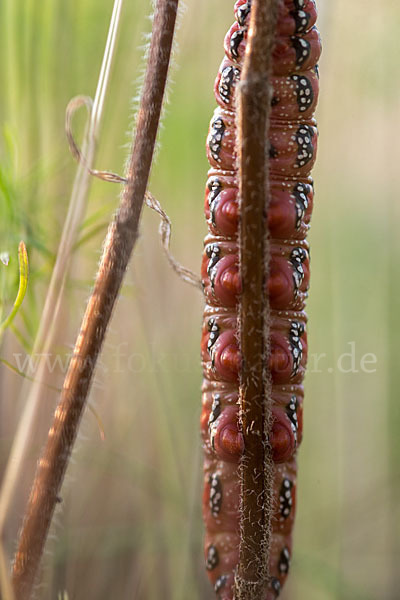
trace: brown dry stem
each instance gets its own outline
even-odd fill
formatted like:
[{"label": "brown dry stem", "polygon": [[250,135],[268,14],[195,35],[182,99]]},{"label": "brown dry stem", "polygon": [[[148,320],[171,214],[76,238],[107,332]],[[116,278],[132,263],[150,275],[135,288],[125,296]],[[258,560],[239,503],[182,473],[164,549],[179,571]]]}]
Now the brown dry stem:
[{"label": "brown dry stem", "polygon": [[69,368],[65,380],[61,397],[42,457],[39,461],[21,532],[13,570],[13,584],[17,600],[26,600],[30,598],[51,521],[89,390],[97,358],[100,352],[110,318],[132,250],[138,236],[138,226],[151,165],[169,65],[178,4],[178,0],[157,0],[148,63],[137,121],[136,131],[127,171],[127,183],[123,190],[119,210],[109,229],[104,246],[103,253],[93,292],[89,300]]},{"label": "brown dry stem", "polygon": [[269,309],[266,291],[269,257],[269,244],[267,227],[269,160],[268,124],[272,91],[269,79],[271,70],[271,54],[274,41],[277,12],[277,0],[253,0],[246,55],[238,95],[238,148],[240,167],[240,222],[239,239],[242,292],[240,302],[240,344],[242,359],[240,390],[241,419],[245,445],[245,451],[240,467],[241,488],[240,557],[235,579],[235,600],[259,600],[265,596],[269,578],[268,566],[272,504],[273,469],[267,440],[270,418],[271,387],[268,369]]}]

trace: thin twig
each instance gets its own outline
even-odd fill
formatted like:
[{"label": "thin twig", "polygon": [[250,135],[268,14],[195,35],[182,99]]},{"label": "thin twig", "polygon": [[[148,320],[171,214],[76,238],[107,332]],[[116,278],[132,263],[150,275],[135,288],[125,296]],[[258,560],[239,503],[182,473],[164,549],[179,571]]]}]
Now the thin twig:
[{"label": "thin twig", "polygon": [[274,41],[277,7],[277,0],[253,0],[246,55],[238,95],[239,106],[238,119],[238,148],[240,164],[240,225],[239,238],[242,291],[240,302],[240,342],[242,361],[240,384],[240,402],[245,451],[240,467],[241,486],[240,557],[235,580],[235,600],[260,600],[265,597],[268,580],[268,563],[270,539],[271,497],[273,471],[267,440],[270,417],[270,380],[268,371],[269,309],[266,291],[269,257],[269,246],[266,216],[269,202],[268,133],[270,105],[272,91],[269,79],[271,70],[271,54]]},{"label": "thin twig", "polygon": [[178,4],[178,0],[157,0],[148,63],[136,128],[136,134],[127,170],[127,183],[123,190],[119,210],[107,234],[102,257],[93,292],[89,301],[65,381],[60,402],[56,410],[54,420],[42,458],[39,462],[25,517],[14,564],[13,581],[17,600],[29,600],[51,520],[89,390],[95,366],[112,312],[133,247],[137,239],[139,221],[150,170],[167,76]]}]

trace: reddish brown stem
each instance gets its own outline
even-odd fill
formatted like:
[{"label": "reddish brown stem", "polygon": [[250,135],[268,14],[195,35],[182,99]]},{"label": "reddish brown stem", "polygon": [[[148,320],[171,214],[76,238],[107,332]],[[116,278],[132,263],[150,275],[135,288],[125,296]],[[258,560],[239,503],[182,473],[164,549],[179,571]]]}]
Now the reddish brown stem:
[{"label": "reddish brown stem", "polygon": [[128,181],[123,190],[119,210],[108,232],[93,292],[89,301],[65,380],[61,397],[41,460],[39,461],[23,524],[13,568],[13,581],[16,600],[28,600],[31,594],[52,517],[90,387],[97,358],[100,352],[110,318],[132,250],[138,235],[139,221],[151,165],[169,65],[178,4],[178,0],[157,0],[148,63],[132,150],[127,171]]},{"label": "reddish brown stem", "polygon": [[238,115],[240,175],[240,225],[239,238],[242,291],[240,302],[240,344],[242,359],[240,386],[241,419],[245,444],[245,453],[240,466],[241,488],[241,526],[240,558],[235,580],[235,600],[254,600],[264,598],[268,579],[268,568],[273,470],[267,440],[270,417],[270,382],[268,370],[269,306],[265,291],[268,273],[269,247],[266,215],[269,201],[268,136],[269,115],[272,92],[269,80],[271,69],[271,55],[274,39],[277,14],[277,0],[253,0],[246,55],[238,94],[239,108]]}]

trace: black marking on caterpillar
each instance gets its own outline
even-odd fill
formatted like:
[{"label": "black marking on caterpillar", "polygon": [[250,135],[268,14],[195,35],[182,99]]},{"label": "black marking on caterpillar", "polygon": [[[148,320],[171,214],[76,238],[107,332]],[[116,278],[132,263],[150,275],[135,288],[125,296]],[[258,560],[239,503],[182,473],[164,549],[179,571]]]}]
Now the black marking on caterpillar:
[{"label": "black marking on caterpillar", "polygon": [[211,223],[216,226],[215,216],[215,212],[217,208],[219,201],[218,197],[222,189],[222,185],[219,179],[215,178],[209,182],[208,187],[210,191],[209,193],[208,200],[210,212]]},{"label": "black marking on caterpillar", "polygon": [[219,562],[219,556],[217,548],[213,545],[210,545],[207,550],[206,567],[207,570],[212,570],[218,566]]},{"label": "black marking on caterpillar", "polygon": [[209,244],[206,248],[206,253],[209,259],[210,259],[207,268],[207,272],[209,276],[212,288],[214,287],[214,281],[216,274],[216,266],[220,258],[221,250],[218,244]]},{"label": "black marking on caterpillar", "polygon": [[304,216],[309,204],[307,193],[307,188],[306,184],[300,182],[295,185],[292,193],[295,199],[296,209],[296,217],[295,228],[299,229]]},{"label": "black marking on caterpillar", "polygon": [[289,570],[290,566],[290,555],[288,547],[285,546],[282,550],[280,556],[278,565],[278,569],[280,574],[287,574]]},{"label": "black marking on caterpillar", "polygon": [[312,140],[314,132],[311,126],[307,125],[301,125],[298,129],[294,137],[294,139],[298,146],[297,162],[294,165],[295,168],[299,168],[305,165],[313,159],[314,151]]},{"label": "black marking on caterpillar", "polygon": [[226,126],[222,118],[218,117],[212,121],[211,126],[209,145],[210,150],[212,157],[215,161],[220,162],[221,160],[219,157],[220,151],[221,153],[222,142]]},{"label": "black marking on caterpillar", "polygon": [[307,31],[308,26],[310,19],[310,14],[306,12],[297,5],[299,4],[295,2],[296,10],[290,12],[291,16],[295,19],[295,33],[303,33]]},{"label": "black marking on caterpillar", "polygon": [[217,433],[217,426],[215,421],[211,423],[209,427],[210,439],[211,448],[215,451],[215,437]]},{"label": "black marking on caterpillar", "polygon": [[291,375],[293,377],[298,373],[302,357],[302,344],[300,338],[304,331],[304,325],[297,321],[292,321],[290,328],[289,337],[293,362],[293,367]]},{"label": "black marking on caterpillar", "polygon": [[215,474],[210,475],[209,481],[210,487],[209,504],[212,516],[217,517],[221,509],[222,501],[222,486],[220,478],[217,474],[213,473]]},{"label": "black marking on caterpillar", "polygon": [[249,0],[249,2],[240,6],[237,11],[237,21],[240,26],[244,27],[246,23],[245,23],[247,18],[250,13],[251,9],[251,1]]},{"label": "black marking on caterpillar", "polygon": [[272,577],[271,582],[271,587],[272,589],[275,593],[276,597],[278,597],[281,591],[281,585],[279,579]]},{"label": "black marking on caterpillar", "polygon": [[244,38],[245,33],[245,29],[239,29],[232,34],[230,41],[230,50],[233,57],[237,59],[239,57],[238,50],[239,47]]},{"label": "black marking on caterpillar", "polygon": [[292,507],[292,496],[291,492],[293,484],[288,478],[284,478],[281,485],[279,496],[279,500],[280,504],[279,511],[281,516],[281,520],[285,520],[289,517]]},{"label": "black marking on caterpillar", "polygon": [[208,422],[208,426],[211,427],[212,424],[216,421],[219,416],[221,412],[221,404],[220,395],[216,393],[213,397],[212,407],[211,410]]},{"label": "black marking on caterpillar", "polygon": [[271,102],[271,107],[273,107],[277,105],[278,103],[279,105],[279,99],[277,97],[273,96]]},{"label": "black marking on caterpillar", "polygon": [[300,247],[295,247],[292,251],[290,255],[290,261],[293,267],[293,275],[295,294],[296,296],[302,284],[305,275],[304,271],[303,264],[306,260],[308,256],[306,250]]},{"label": "black marking on caterpillar", "polygon": [[240,75],[240,70],[236,67],[230,66],[226,66],[222,71],[220,80],[218,88],[220,96],[225,103],[229,104],[231,97],[233,87],[236,82],[239,81]]},{"label": "black marking on caterpillar", "polygon": [[290,77],[296,84],[296,89],[297,103],[299,108],[299,112],[305,112],[312,104],[314,100],[314,94],[313,89],[311,83],[308,78],[304,75],[299,75],[295,74]]},{"label": "black marking on caterpillar", "polygon": [[299,69],[309,58],[311,51],[311,46],[309,42],[302,37],[292,36],[291,41],[292,39],[292,44],[296,54],[296,69]]},{"label": "black marking on caterpillar", "polygon": [[218,325],[216,322],[215,318],[210,318],[208,322],[208,329],[210,333],[207,345],[207,349],[210,353],[213,346],[217,340],[218,339],[220,330]]},{"label": "black marking on caterpillar", "polygon": [[269,152],[269,157],[272,159],[274,159],[278,157],[278,152],[276,148],[271,144],[270,143]]},{"label": "black marking on caterpillar", "polygon": [[217,594],[218,593],[224,588],[226,583],[228,579],[228,576],[224,575],[221,575],[216,581],[214,586],[214,590]]},{"label": "black marking on caterpillar", "polygon": [[318,79],[319,79],[319,66],[317,63],[314,68],[314,70],[316,74]]},{"label": "black marking on caterpillar", "polygon": [[294,435],[296,444],[297,444],[298,422],[297,413],[298,403],[296,395],[292,395],[290,400],[286,407],[286,413],[292,426],[292,430]]}]

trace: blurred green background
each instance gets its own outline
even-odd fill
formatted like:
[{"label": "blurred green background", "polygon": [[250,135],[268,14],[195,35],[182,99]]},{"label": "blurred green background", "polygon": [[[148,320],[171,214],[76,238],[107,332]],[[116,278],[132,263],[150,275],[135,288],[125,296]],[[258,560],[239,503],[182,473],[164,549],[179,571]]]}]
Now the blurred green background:
[{"label": "blurred green background", "polygon": [[[398,372],[400,242],[398,233],[400,130],[399,26],[400,5],[390,0],[367,6],[366,0],[320,0],[320,29],[325,47],[320,64],[319,155],[315,173],[316,201],[311,235],[312,285],[308,306],[310,362],[306,380],[305,435],[299,458],[298,510],[291,577],[282,596],[282,600],[393,600],[400,597],[399,425]],[[49,541],[37,597],[54,600],[66,590],[69,600],[142,599],[205,600],[214,596],[203,572],[201,505],[201,451],[198,430],[201,376],[199,350],[203,300],[199,293],[179,280],[170,269],[158,241],[158,217],[145,209],[138,243],[112,322],[90,399],[106,435],[103,442],[94,412],[86,411]],[[111,0],[25,0],[2,0],[0,7],[0,251],[11,254],[8,268],[0,264],[0,296],[4,310],[10,307],[17,288],[17,249],[20,238],[27,243],[31,265],[29,293],[13,332],[8,332],[0,347],[0,357],[15,366],[31,351],[76,171],[64,134],[64,110],[70,98],[77,94],[94,95],[112,8]],[[222,40],[232,21],[232,0],[186,0],[180,23],[171,84],[150,187],[173,221],[173,252],[180,261],[198,273],[204,234],[203,195],[207,169],[204,146],[209,120],[214,107],[213,82],[223,55]],[[150,28],[150,1],[126,1],[96,162],[97,167],[122,172],[127,153],[133,112],[131,99],[137,96],[144,65],[143,50]],[[85,220],[69,278],[55,351],[67,362],[94,276],[107,223],[118,202],[118,186],[93,180]],[[4,468],[24,402],[30,382],[0,364],[0,469]],[[33,451],[21,474],[21,489],[9,518],[5,552],[11,557],[37,454]],[[34,435],[38,453],[59,394],[46,388],[41,401],[44,416]],[[63,366],[53,371],[51,383],[61,387]],[[77,131],[83,128],[84,114],[77,116]]]}]

